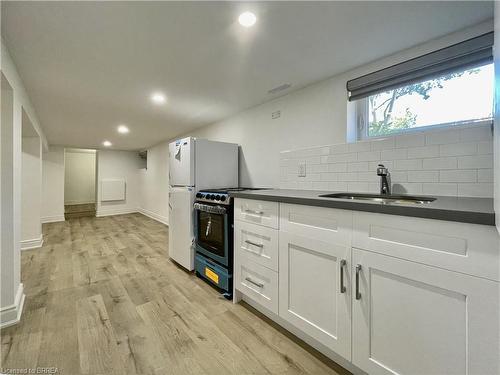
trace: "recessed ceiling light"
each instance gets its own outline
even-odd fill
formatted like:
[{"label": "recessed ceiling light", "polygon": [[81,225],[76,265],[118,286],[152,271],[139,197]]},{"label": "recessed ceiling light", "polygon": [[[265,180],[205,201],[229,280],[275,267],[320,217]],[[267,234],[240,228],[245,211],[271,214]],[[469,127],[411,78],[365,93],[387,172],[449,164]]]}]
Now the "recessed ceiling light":
[{"label": "recessed ceiling light", "polygon": [[102,144],[104,145],[102,146],[108,147],[112,146],[112,143],[109,141],[105,140]]},{"label": "recessed ceiling light", "polygon": [[119,125],[117,129],[119,133],[124,134],[130,133],[129,132],[129,128],[127,126],[123,125]]},{"label": "recessed ceiling light", "polygon": [[157,92],[158,93],[154,93],[151,95],[151,99],[154,103],[159,104],[164,104],[166,101],[166,97],[164,94]]},{"label": "recessed ceiling light", "polygon": [[238,19],[238,20],[241,25],[245,27],[249,27],[253,26],[256,22],[257,19],[254,13],[250,12],[245,12],[241,14],[240,15]]}]

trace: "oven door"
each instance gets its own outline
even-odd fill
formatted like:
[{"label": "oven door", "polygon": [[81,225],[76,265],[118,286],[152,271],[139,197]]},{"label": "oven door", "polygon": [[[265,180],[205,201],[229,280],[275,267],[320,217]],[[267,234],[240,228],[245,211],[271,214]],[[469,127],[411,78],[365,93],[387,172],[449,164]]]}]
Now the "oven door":
[{"label": "oven door", "polygon": [[194,206],[196,214],[196,225],[195,229],[196,233],[196,251],[210,258],[223,265],[228,266],[229,260],[228,252],[229,248],[228,234],[229,230],[228,225],[228,210],[223,206],[195,203]]}]

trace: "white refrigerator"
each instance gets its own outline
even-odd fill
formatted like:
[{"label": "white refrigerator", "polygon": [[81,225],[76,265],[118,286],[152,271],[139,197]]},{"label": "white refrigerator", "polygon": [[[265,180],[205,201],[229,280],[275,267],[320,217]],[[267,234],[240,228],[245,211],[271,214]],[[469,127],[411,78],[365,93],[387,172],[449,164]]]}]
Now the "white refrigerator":
[{"label": "white refrigerator", "polygon": [[169,144],[169,256],[177,263],[190,271],[194,269],[194,213],[193,206],[196,192],[202,189],[238,187],[238,144],[219,142],[189,137],[177,140]]}]

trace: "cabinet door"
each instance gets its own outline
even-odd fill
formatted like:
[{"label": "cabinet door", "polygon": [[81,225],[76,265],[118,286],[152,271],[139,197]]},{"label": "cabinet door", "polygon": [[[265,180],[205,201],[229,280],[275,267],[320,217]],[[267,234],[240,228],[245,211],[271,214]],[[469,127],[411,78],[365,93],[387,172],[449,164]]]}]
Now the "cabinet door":
[{"label": "cabinet door", "polygon": [[[349,272],[350,250],[348,246],[332,244],[280,231],[279,240],[279,315],[293,325],[350,361],[351,351],[351,290]],[[341,284],[345,287],[341,291]],[[344,277],[341,282],[341,273]]]},{"label": "cabinet door", "polygon": [[352,267],[353,303],[353,363],[371,375],[382,374],[415,374],[424,375],[459,374],[498,375],[499,348],[498,343],[498,283],[479,278],[353,248]]}]

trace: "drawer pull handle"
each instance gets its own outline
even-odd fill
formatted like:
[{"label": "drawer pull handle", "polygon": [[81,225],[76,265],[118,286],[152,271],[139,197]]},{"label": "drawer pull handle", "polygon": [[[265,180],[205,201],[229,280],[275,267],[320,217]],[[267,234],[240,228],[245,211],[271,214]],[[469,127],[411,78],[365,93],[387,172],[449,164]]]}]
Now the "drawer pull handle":
[{"label": "drawer pull handle", "polygon": [[263,288],[264,286],[264,284],[253,281],[251,278],[247,277],[246,276],[245,280],[256,286],[260,288]]},{"label": "drawer pull handle", "polygon": [[344,267],[345,267],[347,262],[346,261],[345,259],[342,259],[340,263],[340,291],[341,293],[345,293],[346,292],[346,288],[344,284]]},{"label": "drawer pull handle", "polygon": [[265,246],[262,244],[256,243],[249,240],[245,240],[245,244],[246,243],[250,245],[256,246],[257,247],[262,248]]},{"label": "drawer pull handle", "polygon": [[245,209],[245,212],[258,215],[262,215],[265,213],[262,211],[253,210],[249,209]]},{"label": "drawer pull handle", "polygon": [[359,275],[362,268],[362,267],[359,263],[356,267],[356,300],[360,300],[361,298],[361,294],[359,290]]}]

